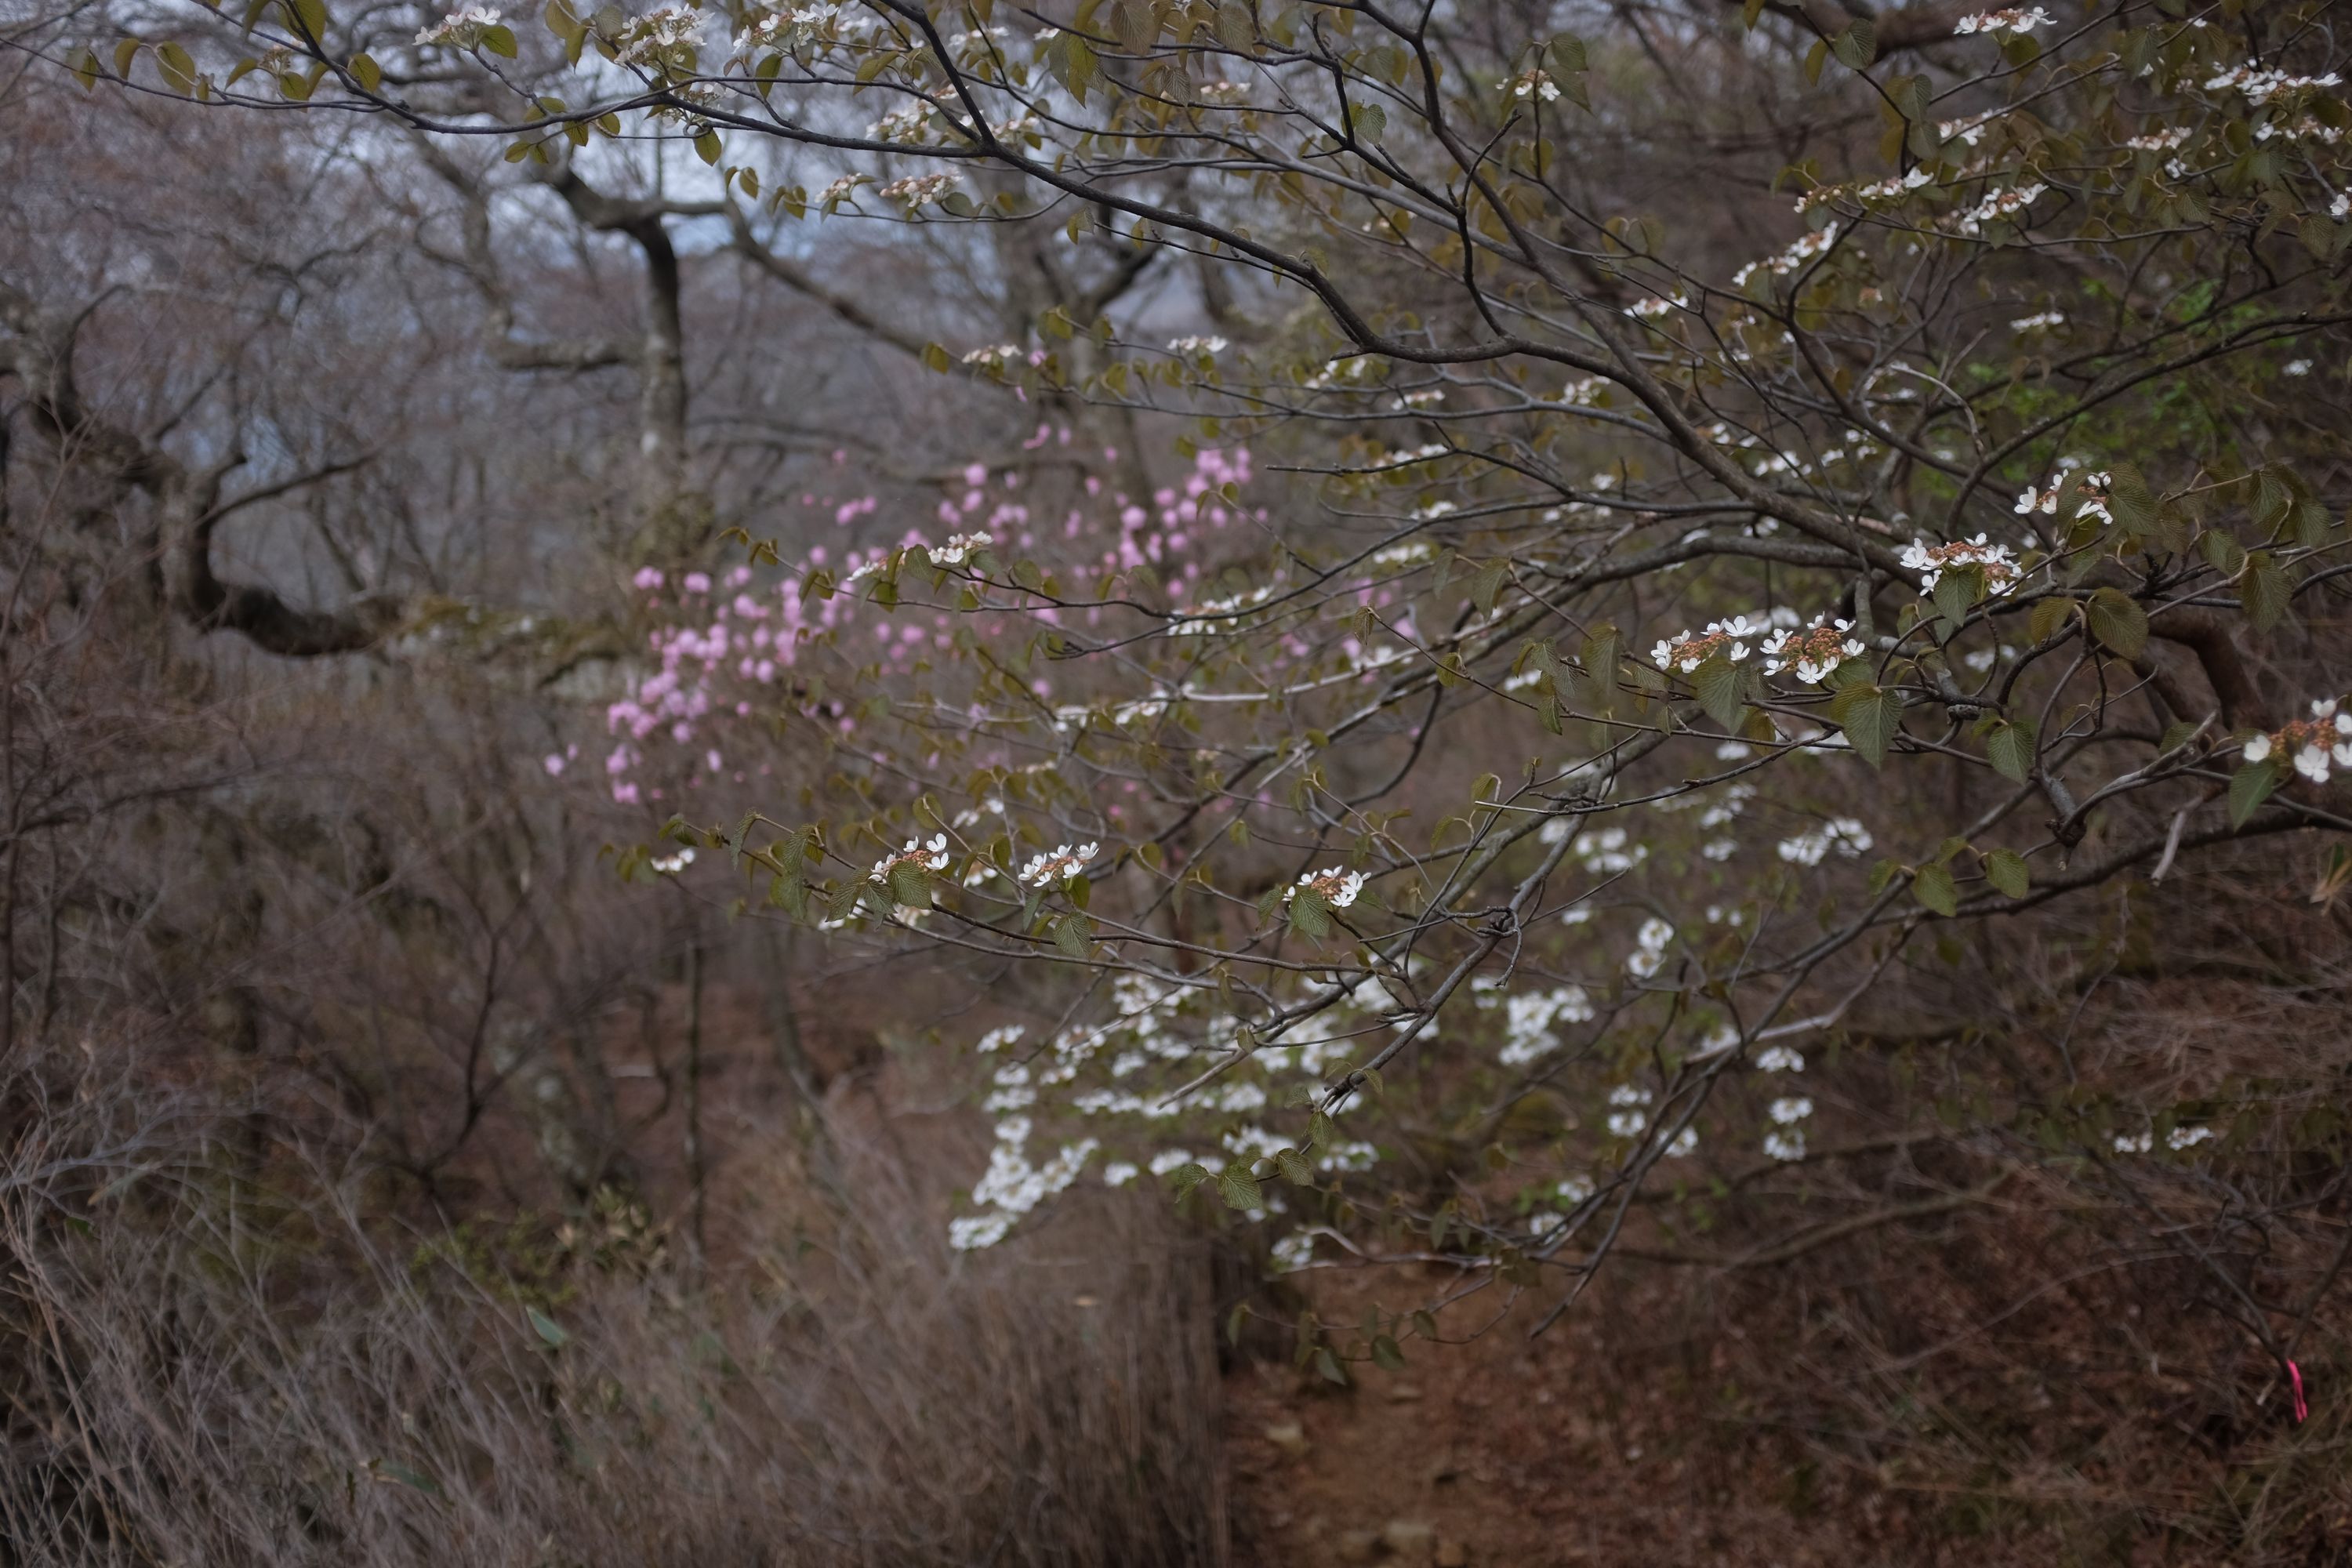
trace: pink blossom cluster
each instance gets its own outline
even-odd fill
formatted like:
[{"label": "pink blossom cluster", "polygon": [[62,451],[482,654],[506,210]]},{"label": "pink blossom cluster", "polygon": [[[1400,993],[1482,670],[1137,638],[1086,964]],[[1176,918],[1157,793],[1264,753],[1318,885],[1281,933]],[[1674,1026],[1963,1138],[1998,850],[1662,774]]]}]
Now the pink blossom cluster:
[{"label": "pink blossom cluster", "polygon": [[[969,569],[982,543],[1005,562],[1026,557],[1055,531],[1023,472],[974,462],[963,468],[934,512],[948,547],[910,527],[893,543],[872,542],[835,552],[822,542],[806,548],[802,573],[765,583],[747,565],[713,574],[643,567],[631,579],[646,617],[649,666],[604,712],[612,746],[604,760],[613,800],[625,805],[662,801],[667,792],[649,764],[658,752],[685,759],[683,788],[722,776],[744,783],[746,771],[730,768],[726,745],[729,725],[805,704],[792,673],[820,640],[863,663],[870,657],[887,677],[911,674],[919,660],[952,649],[956,611],[918,605],[919,590],[887,616],[868,611],[859,586],[881,571],[895,548],[922,545],[934,562]],[[1251,479],[1251,455],[1239,449],[1201,451],[1181,484],[1160,488],[1142,500],[1089,473],[1074,505],[1060,509],[1058,565],[1127,573],[1149,564],[1177,595],[1197,585],[1203,570],[1197,549],[1202,531],[1223,530],[1249,515],[1223,493]],[[882,502],[871,494],[845,499],[802,493],[799,505],[851,530],[879,512]],[[1022,597],[1010,606],[996,599],[976,615],[986,619],[1020,616],[1055,625],[1058,611]],[[843,590],[825,597],[803,592],[811,574],[834,572]],[[1068,443],[1069,432],[1043,426],[1028,447]],[[862,647],[846,640],[851,629],[868,624],[873,642]],[[856,731],[856,717],[837,714],[831,720],[844,734]],[[1104,448],[1104,462],[1117,464],[1117,448]]]}]

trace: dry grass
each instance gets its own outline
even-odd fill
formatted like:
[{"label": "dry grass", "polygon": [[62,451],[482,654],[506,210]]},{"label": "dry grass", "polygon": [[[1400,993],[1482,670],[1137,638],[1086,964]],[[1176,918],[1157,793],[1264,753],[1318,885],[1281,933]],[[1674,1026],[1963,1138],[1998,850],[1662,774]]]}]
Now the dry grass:
[{"label": "dry grass", "polygon": [[1088,1204],[1029,1241],[977,1259],[948,1256],[935,1204],[861,1145],[836,1144],[831,1180],[802,1186],[772,1232],[732,1235],[727,1262],[698,1281],[659,1232],[616,1207],[594,1226],[426,1232],[385,1226],[365,1183],[286,1153],[251,1169],[232,1135],[250,1119],[144,1093],[86,1063],[67,1078],[54,1061],[8,1085],[17,1134],[0,1170],[0,1365],[8,1412],[0,1472],[0,1560],[15,1563],[650,1564],[1215,1563],[1226,1558],[1205,1261],[1151,1205]]}]

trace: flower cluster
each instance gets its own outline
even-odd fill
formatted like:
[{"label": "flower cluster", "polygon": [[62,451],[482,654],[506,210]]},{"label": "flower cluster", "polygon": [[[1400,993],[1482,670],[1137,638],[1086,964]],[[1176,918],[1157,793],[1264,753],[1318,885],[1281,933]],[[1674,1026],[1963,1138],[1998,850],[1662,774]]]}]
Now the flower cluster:
[{"label": "flower cluster", "polygon": [[942,198],[960,184],[960,175],[945,173],[905,177],[877,187],[877,195],[898,202],[909,212]]},{"label": "flower cluster", "polygon": [[2029,8],[2009,8],[1977,14],[1961,18],[1953,26],[1955,35],[2024,36],[2042,26],[2051,25],[2054,20],[2042,6]]},{"label": "flower cluster", "polygon": [[944,544],[927,547],[934,566],[951,566],[962,564],[971,555],[993,544],[995,541],[992,535],[985,531],[951,534]]},{"label": "flower cluster", "polygon": [[439,22],[418,31],[415,40],[417,45],[465,48],[477,47],[488,29],[502,25],[502,13],[497,8],[475,6],[449,14]]},{"label": "flower cluster", "polygon": [[1858,858],[1874,846],[1873,837],[1858,819],[1842,816],[1832,818],[1819,827],[1780,841],[1776,849],[1780,860],[1808,867],[1820,865],[1834,846],[1843,858]]},{"label": "flower cluster", "polygon": [[1803,1123],[1812,1115],[1813,1104],[1808,1097],[1796,1096],[1777,1098],[1768,1106],[1768,1113],[1774,1126],[1764,1141],[1763,1151],[1769,1158],[1783,1162],[1792,1162],[1803,1159],[1806,1153],[1806,1136]]},{"label": "flower cluster", "polygon": [[1526,992],[1507,997],[1505,1039],[1496,1059],[1506,1067],[1528,1065],[1560,1047],[1561,1041],[1551,1026],[1557,1022],[1578,1023],[1590,1021],[1596,1014],[1583,988],[1570,984],[1547,992]]},{"label": "flower cluster", "polygon": [[2010,324],[2012,331],[2026,332],[2053,329],[2064,325],[2066,318],[2063,311],[2052,310],[2012,320]]},{"label": "flower cluster", "polygon": [[1091,841],[1074,847],[1066,843],[1049,852],[1042,852],[1032,858],[1020,873],[1019,879],[1023,885],[1040,889],[1066,882],[1080,875],[1098,853],[1099,844]]},{"label": "flower cluster", "polygon": [[1801,629],[1777,629],[1762,647],[1768,676],[1789,672],[1802,683],[1817,685],[1827,679],[1845,659],[1863,658],[1868,650],[1861,640],[1847,635],[1853,624],[1846,618],[1820,622]]},{"label": "flower cluster", "polygon": [[2221,72],[2203,83],[2206,91],[2237,90],[2256,105],[2268,105],[2301,93],[2332,88],[2341,84],[2341,75],[2333,71],[2315,77],[2294,76],[2281,70],[2262,68],[2250,65],[2241,65]]},{"label": "flower cluster", "polygon": [[2314,783],[2326,783],[2331,775],[2331,765],[2352,769],[2352,710],[2342,710],[2336,698],[2312,701],[2309,719],[2291,721],[2276,731],[2256,734],[2243,742],[2242,754],[2247,764],[2263,763],[2275,755],[2290,759],[2296,773]]},{"label": "flower cluster", "polygon": [[1221,336],[1184,336],[1171,340],[1167,346],[1171,353],[1190,356],[1218,353],[1228,346],[1227,340]]},{"label": "flower cluster", "polygon": [[2015,584],[2021,574],[2010,547],[1991,543],[1982,532],[1973,540],[1930,546],[1924,539],[1915,539],[1904,551],[1900,559],[1903,567],[1921,574],[1923,590],[1931,594],[1946,571],[1973,567],[1981,571],[1987,595],[1999,594]]},{"label": "flower cluster", "polygon": [[2018,219],[2048,189],[2044,184],[2036,184],[1988,194],[1976,206],[1959,218],[1958,227],[1961,234],[1971,236],[1979,234],[1984,225],[1990,222]]},{"label": "flower cluster", "polygon": [[944,834],[933,836],[927,845],[910,837],[897,852],[876,862],[869,875],[869,880],[876,884],[887,886],[894,870],[902,864],[910,864],[920,869],[932,872],[943,870],[949,863],[948,841]]},{"label": "flower cluster", "polygon": [[1355,902],[1366,880],[1360,872],[1349,871],[1334,867],[1323,871],[1301,874],[1294,887],[1285,889],[1284,903],[1289,903],[1299,888],[1312,888],[1332,909],[1347,909]]},{"label": "flower cluster", "polygon": [[1545,102],[1556,101],[1560,96],[1560,89],[1550,75],[1540,68],[1530,68],[1507,81],[1504,88],[1507,95],[1517,100],[1534,99]]},{"label": "flower cluster", "polygon": [[1720,655],[1735,665],[1747,659],[1759,643],[1773,631],[1777,624],[1793,623],[1793,616],[1776,609],[1769,617],[1738,615],[1727,621],[1711,622],[1703,632],[1684,634],[1657,643],[1652,652],[1652,663],[1666,672],[1692,673],[1709,658]]},{"label": "flower cluster", "polygon": [[684,5],[667,5],[627,23],[615,40],[617,60],[625,65],[660,66],[676,51],[698,46],[706,19],[700,12]]},{"label": "flower cluster", "polygon": [[[2110,524],[2114,521],[2108,504],[2108,494],[2113,483],[2112,475],[2105,470],[2084,474],[2082,486],[2077,491],[2073,519],[2092,516]],[[2054,515],[2065,479],[2055,476],[2047,488],[2026,487],[2018,496],[2012,510],[2019,516]]]},{"label": "flower cluster", "polygon": [[1837,238],[1840,227],[1833,223],[1801,237],[1774,257],[1745,265],[1733,276],[1734,288],[1743,288],[1760,270],[1767,270],[1776,276],[1786,276],[1827,252]]}]

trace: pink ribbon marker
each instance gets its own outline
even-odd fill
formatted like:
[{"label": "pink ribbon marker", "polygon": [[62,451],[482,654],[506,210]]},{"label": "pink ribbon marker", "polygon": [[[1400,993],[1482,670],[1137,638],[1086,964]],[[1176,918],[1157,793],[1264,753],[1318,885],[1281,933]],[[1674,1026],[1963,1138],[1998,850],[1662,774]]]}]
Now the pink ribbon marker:
[{"label": "pink ribbon marker", "polygon": [[2285,1363],[2291,1381],[2295,1421],[2299,1424],[2307,1419],[2308,1412],[2302,1375],[2296,1363],[2290,1358]]}]

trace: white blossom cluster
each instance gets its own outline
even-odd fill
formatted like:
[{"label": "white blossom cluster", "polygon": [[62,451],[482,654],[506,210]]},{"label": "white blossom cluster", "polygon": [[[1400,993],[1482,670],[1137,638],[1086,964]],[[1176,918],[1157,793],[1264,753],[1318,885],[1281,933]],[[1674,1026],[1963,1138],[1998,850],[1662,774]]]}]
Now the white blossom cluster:
[{"label": "white blossom cluster", "polygon": [[951,534],[944,544],[928,547],[931,562],[938,566],[951,566],[962,564],[974,552],[988,548],[995,542],[993,536],[986,531]]},{"label": "white blossom cluster", "polygon": [[1953,26],[1955,35],[2023,36],[2050,24],[2055,20],[2042,7],[2037,5],[2030,8],[2009,8],[1977,14],[1960,18]]},{"label": "white blossom cluster", "polygon": [[2352,710],[2345,710],[2337,698],[2313,700],[2308,720],[2292,721],[2278,731],[2253,735],[2242,743],[2242,757],[2248,764],[2262,763],[2275,755],[2288,758],[2297,774],[2317,784],[2328,782],[2333,765],[2352,769]]},{"label": "white blossom cluster", "polygon": [[1686,632],[1655,644],[1650,662],[1667,673],[1693,673],[1710,658],[1720,655],[1735,665],[1746,660],[1777,626],[1793,626],[1799,623],[1794,612],[1778,608],[1760,616],[1738,615],[1728,620],[1710,622],[1703,632]]},{"label": "white blossom cluster", "polygon": [[1776,849],[1780,860],[1807,867],[1819,866],[1833,847],[1843,858],[1858,858],[1874,847],[1874,837],[1858,819],[1839,816],[1814,828],[1779,842]]},{"label": "white blossom cluster", "polygon": [[1614,1108],[1608,1117],[1606,1124],[1611,1134],[1622,1138],[1639,1137],[1648,1128],[1649,1121],[1647,1109],[1654,1098],[1650,1089],[1634,1085],[1621,1085],[1612,1089],[1608,1098],[1610,1105]]},{"label": "white blossom cluster", "polygon": [[877,195],[898,202],[908,213],[941,198],[960,184],[960,175],[944,173],[905,177],[877,187]]},{"label": "white blossom cluster", "polygon": [[1991,543],[1987,534],[1979,533],[1974,540],[1931,545],[1923,539],[1915,539],[1903,552],[1899,561],[1906,569],[1921,573],[1923,591],[1932,593],[1945,571],[1969,566],[1980,567],[1987,595],[1998,595],[2017,582],[2021,575],[2013,552],[2008,546]]},{"label": "white blossom cluster", "polygon": [[666,54],[683,47],[698,47],[706,19],[701,12],[685,5],[667,5],[628,22],[616,41],[615,58],[625,65],[658,66]]},{"label": "white blossom cluster", "polygon": [[1509,97],[1519,100],[1534,99],[1545,102],[1556,101],[1560,96],[1560,89],[1549,73],[1538,68],[1531,68],[1505,82],[1505,90]]},{"label": "white blossom cluster", "polygon": [[1528,1065],[1560,1047],[1561,1041],[1551,1026],[1556,1023],[1587,1023],[1596,1015],[1584,989],[1570,984],[1547,992],[1524,992],[1506,998],[1505,1038],[1496,1058],[1507,1068]]},{"label": "white blossom cluster", "polygon": [[1668,948],[1675,933],[1675,927],[1662,918],[1651,915],[1636,933],[1636,949],[1626,960],[1625,970],[1636,978],[1646,979],[1655,974],[1662,966]]},{"label": "white blossom cluster", "polygon": [[2018,219],[2048,188],[2044,184],[2035,184],[1988,194],[1976,206],[1958,218],[1958,232],[1967,236],[1975,236],[1980,233],[1984,225],[1990,222]]},{"label": "white blossom cluster", "polygon": [[2236,90],[2256,105],[2268,105],[2301,93],[2334,88],[2341,84],[2340,74],[2331,71],[2319,76],[2295,76],[2281,70],[2242,64],[2219,73],[2203,83],[2206,91]]},{"label": "white blossom cluster", "polygon": [[414,39],[417,45],[464,48],[476,47],[489,28],[502,25],[502,11],[492,7],[473,6],[449,14],[438,22],[421,29]]},{"label": "white blossom cluster", "polygon": [[1080,875],[1099,852],[1099,844],[1090,841],[1076,847],[1065,843],[1050,852],[1038,853],[1024,867],[1018,879],[1023,885],[1041,889],[1064,883]]},{"label": "white blossom cluster", "polygon": [[1032,1123],[1027,1117],[1013,1116],[1000,1122],[988,1169],[971,1192],[972,1202],[988,1212],[950,1219],[950,1244],[960,1251],[985,1248],[1003,1239],[1015,1222],[1050,1196],[1068,1188],[1100,1145],[1091,1137],[1063,1147],[1042,1166],[1033,1165],[1025,1152]]},{"label": "white blossom cluster", "polygon": [[1799,629],[1778,628],[1762,647],[1767,675],[1790,674],[1802,683],[1816,686],[1827,679],[1844,660],[1864,658],[1869,650],[1861,640],[1849,635],[1853,622],[1840,617]]},{"label": "white blossom cluster", "polygon": [[1733,287],[1743,288],[1760,270],[1768,270],[1774,276],[1786,276],[1827,252],[1834,243],[1839,233],[1839,226],[1832,222],[1821,229],[1803,236],[1774,257],[1744,265],[1733,277]]},{"label": "white blossom cluster", "polygon": [[1791,1162],[1803,1159],[1807,1151],[1805,1124],[1813,1112],[1813,1104],[1810,1098],[1800,1096],[1784,1096],[1774,1100],[1768,1107],[1768,1113],[1774,1125],[1766,1134],[1762,1150],[1768,1157],[1780,1162]]},{"label": "white blossom cluster", "polygon": [[[2176,1126],[2167,1134],[2166,1144],[2172,1152],[2181,1152],[2207,1142],[2214,1135],[2210,1126]],[[2134,1134],[2117,1134],[2113,1140],[2114,1152],[2119,1154],[2143,1154],[2150,1152],[2155,1145],[2152,1129]]]},{"label": "white blossom cluster", "polygon": [[1322,896],[1332,909],[1347,909],[1355,902],[1362,889],[1365,879],[1362,874],[1335,867],[1320,872],[1302,873],[1295,885],[1285,889],[1283,899],[1285,904],[1290,903],[1299,888],[1311,888]]},{"label": "white blossom cluster", "polygon": [[877,861],[869,873],[869,881],[878,885],[887,885],[893,870],[901,864],[912,864],[922,869],[936,872],[945,868],[950,859],[947,837],[939,833],[926,844],[911,837],[895,853]]}]

